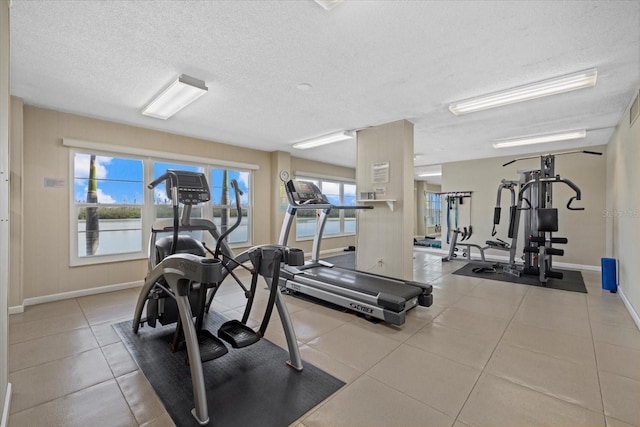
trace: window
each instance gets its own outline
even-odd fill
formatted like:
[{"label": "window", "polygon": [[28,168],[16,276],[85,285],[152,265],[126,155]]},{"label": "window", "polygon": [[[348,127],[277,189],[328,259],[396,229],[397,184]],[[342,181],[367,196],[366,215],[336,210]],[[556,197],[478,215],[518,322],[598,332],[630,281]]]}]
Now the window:
[{"label": "window", "polygon": [[[212,196],[211,203],[192,206],[191,218],[210,218],[220,229],[225,223],[231,226],[237,217],[234,194],[230,186],[225,187],[222,180],[226,175],[228,181],[236,179],[243,194],[241,198],[242,220],[240,227],[229,236],[229,244],[246,246],[250,244],[251,199],[250,194],[252,174],[250,170],[224,169],[210,165],[184,162],[178,163],[142,156],[127,156],[79,149],[71,152],[73,191],[71,205],[71,265],[80,265],[145,258],[151,225],[155,219],[172,218],[173,213],[170,199],[163,184],[158,185],[153,191],[147,189],[146,184],[159,177],[169,169],[203,172],[208,178]],[[189,234],[208,243],[213,243],[206,232],[198,231]]]},{"label": "window", "polygon": [[[313,237],[316,231],[317,223],[317,214],[316,210],[298,210],[296,213],[296,239]],[[311,182],[320,188],[320,183],[318,180],[302,178],[297,178],[297,179],[306,181]]]},{"label": "window", "polygon": [[[310,178],[298,177],[297,179],[311,182],[318,186],[322,192],[327,198],[331,204],[343,206],[355,206],[356,196],[356,185],[339,181],[321,180]],[[325,226],[323,236],[338,236],[348,234],[354,234],[356,231],[356,220],[355,209],[333,209],[330,213]],[[296,216],[296,238],[301,239],[313,237],[317,229],[317,215],[316,210],[298,210]]]},{"label": "window", "polygon": [[[356,209],[348,209],[343,211],[344,213],[344,233],[356,233]],[[348,206],[356,206],[356,188],[355,184],[348,184],[344,183],[343,186],[343,205]]]},{"label": "window", "polygon": [[[153,200],[155,219],[169,219],[173,218],[173,209],[170,196],[166,194],[166,186],[164,183],[157,186],[153,189]],[[160,162],[153,162],[153,179],[156,179],[170,169],[194,172],[204,172],[204,167],[184,164]],[[205,240],[206,243],[212,243],[207,237],[208,233],[201,231],[195,231],[189,232],[181,231],[180,234],[187,234],[191,236],[195,239],[201,241]],[[203,218],[202,205],[196,205],[192,207],[190,218]],[[172,233],[159,233],[158,238],[170,235]]]},{"label": "window", "polygon": [[432,227],[439,226],[441,221],[442,199],[440,195],[436,193],[429,192],[425,192],[425,225],[427,228]]},{"label": "window", "polygon": [[143,189],[143,164],[141,160],[116,157],[110,157],[84,153],[75,153],[73,162],[74,170],[74,207],[72,214],[75,219],[75,244],[77,257],[82,258],[96,256],[131,253],[138,253],[142,251],[142,207],[144,202]]},{"label": "window", "polygon": [[235,193],[230,184],[233,179],[237,181],[239,189],[243,192],[240,199],[241,211],[241,221],[239,226],[228,237],[229,244],[249,242],[249,208],[250,174],[248,171],[243,171],[228,169],[212,168],[210,176],[210,180],[214,222],[222,234],[225,231],[237,221],[237,214]]}]

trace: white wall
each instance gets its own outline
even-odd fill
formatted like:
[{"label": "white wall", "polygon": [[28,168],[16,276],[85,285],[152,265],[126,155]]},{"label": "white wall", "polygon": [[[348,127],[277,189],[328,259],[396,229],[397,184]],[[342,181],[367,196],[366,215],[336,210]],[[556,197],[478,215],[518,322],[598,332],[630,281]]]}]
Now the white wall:
[{"label": "white wall", "polygon": [[7,365],[8,305],[9,236],[9,185],[8,181],[9,173],[9,110],[10,100],[9,69],[10,56],[9,49],[9,4],[7,0],[0,0],[0,7],[0,414],[8,413],[8,401],[7,396],[8,386]]},{"label": "white wall", "polygon": [[640,163],[640,117],[630,126],[630,113],[628,108],[623,115],[607,147],[607,201],[605,218],[607,227],[607,256],[618,259],[619,264],[618,279],[621,294],[628,304],[637,323],[639,322],[640,304],[640,268],[638,247],[640,240],[640,175],[638,171]]},{"label": "white wall", "polygon": [[13,286],[9,286],[8,302],[11,308],[13,301],[22,301],[22,287],[13,285],[22,283],[23,263],[24,263],[22,247],[23,221],[23,169],[22,145],[23,119],[23,103],[21,99],[11,96],[10,105],[10,122],[9,126],[10,136],[9,144],[10,184],[10,212],[9,223],[10,227],[9,254],[11,261],[9,268],[9,282]]}]

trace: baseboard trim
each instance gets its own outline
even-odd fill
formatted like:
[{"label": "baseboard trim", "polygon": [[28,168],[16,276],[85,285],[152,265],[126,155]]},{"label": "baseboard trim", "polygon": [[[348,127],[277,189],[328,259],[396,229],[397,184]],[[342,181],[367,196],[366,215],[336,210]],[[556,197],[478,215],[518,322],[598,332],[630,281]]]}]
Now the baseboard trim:
[{"label": "baseboard trim", "polygon": [[618,286],[618,293],[635,323],[637,328],[640,330],[640,317],[626,296],[622,287]]},{"label": "baseboard trim", "polygon": [[[554,261],[553,265],[562,268],[581,270],[601,272],[601,266],[587,265],[570,263],[566,263]],[[414,250],[421,252],[428,252],[437,255],[447,256],[449,254],[448,250],[434,248],[420,247],[414,247]],[[499,256],[491,254],[485,254],[485,258],[487,261],[502,262],[508,262],[510,257],[503,256]],[[459,257],[452,261],[468,261],[464,258]],[[471,261],[481,261],[475,258]]]},{"label": "baseboard trim", "polygon": [[142,286],[144,283],[143,279],[137,281],[103,286],[92,288],[66,292],[24,299],[22,306],[16,306],[8,308],[10,313],[20,313],[24,311],[24,307],[45,303],[92,295],[110,292]]},{"label": "baseboard trim", "polygon": [[[324,256],[331,255],[339,253],[345,253],[344,248],[334,248],[336,249],[321,250],[320,253],[321,257]],[[311,253],[305,253],[305,257],[310,257],[311,255]]]},{"label": "baseboard trim", "polygon": [[6,427],[8,426],[8,422],[9,410],[11,401],[12,385],[11,383],[7,383],[5,398],[4,404],[2,412],[2,417],[0,421],[0,427]]},{"label": "baseboard trim", "polygon": [[597,272],[601,272],[601,266],[588,265],[578,264],[568,263],[558,262],[554,262],[554,266],[570,269],[579,270],[593,271]]},{"label": "baseboard trim", "polygon": [[24,311],[24,305],[20,305],[18,306],[14,306],[8,307],[8,313],[9,315],[23,313]]},{"label": "baseboard trim", "polygon": [[426,252],[444,256],[448,254],[448,251],[444,250],[444,249],[428,247],[418,246],[414,246],[413,249],[415,251],[422,252]]}]

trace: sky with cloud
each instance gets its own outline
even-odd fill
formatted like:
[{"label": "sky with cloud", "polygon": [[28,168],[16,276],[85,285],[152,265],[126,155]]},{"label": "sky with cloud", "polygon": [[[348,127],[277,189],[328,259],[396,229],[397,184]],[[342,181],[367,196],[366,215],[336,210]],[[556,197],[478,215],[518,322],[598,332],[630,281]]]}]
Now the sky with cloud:
[{"label": "sky with cloud", "polygon": [[[143,164],[141,160],[100,156],[96,156],[96,169],[98,204],[142,204],[144,200],[144,192],[148,191],[143,180]],[[82,203],[86,202],[90,164],[90,155],[77,153],[74,162],[74,197],[77,202]],[[230,171],[228,179],[236,179],[240,188],[245,194],[241,197],[242,204],[247,204],[249,200],[249,172]],[[222,191],[222,170],[214,169],[208,179],[211,189],[213,203],[219,203]],[[194,166],[157,162],[154,165],[154,180],[169,169],[203,172],[202,168]],[[164,185],[162,184],[154,188],[154,200],[158,203],[164,204],[169,202]],[[231,204],[236,203],[230,188]]]}]

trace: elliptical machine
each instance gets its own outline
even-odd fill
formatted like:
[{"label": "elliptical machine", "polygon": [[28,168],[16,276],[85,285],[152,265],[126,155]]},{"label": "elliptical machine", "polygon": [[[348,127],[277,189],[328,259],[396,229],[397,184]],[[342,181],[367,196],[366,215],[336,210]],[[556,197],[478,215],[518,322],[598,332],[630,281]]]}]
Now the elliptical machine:
[{"label": "elliptical machine", "polygon": [[[166,185],[166,193],[172,198],[173,220],[158,220],[153,223],[149,246],[149,270],[137,302],[132,325],[135,335],[145,323],[154,328],[159,321],[162,325],[176,324],[171,345],[171,351],[178,351],[186,347],[195,403],[192,414],[200,425],[209,424],[209,419],[202,363],[218,358],[228,353],[225,341],[235,348],[247,347],[257,342],[264,336],[274,305],[277,307],[289,348],[290,359],[287,364],[300,372],[303,368],[295,335],[287,309],[278,290],[278,285],[281,263],[297,266],[304,264],[304,256],[301,250],[280,245],[263,245],[253,247],[234,259],[220,255],[228,249],[225,238],[240,224],[241,216],[240,197],[241,193],[235,180],[230,181],[236,195],[236,206],[238,218],[235,224],[220,235],[211,220],[190,218],[192,205],[209,202],[211,197],[208,184],[204,173],[170,170],[149,184],[147,188],[152,189],[164,181]],[[207,291],[214,295],[229,273],[244,290],[248,301],[241,321],[231,320],[224,323],[218,331],[217,336],[203,328]],[[262,322],[257,332],[246,325],[252,307],[257,285],[258,276],[263,276],[269,288],[269,297]],[[187,235],[179,235],[180,231],[208,231],[216,241],[216,251],[211,251],[202,243]],[[251,272],[251,285],[248,290],[232,271],[239,265]],[[168,232],[172,235],[158,239],[158,234]],[[147,317],[143,319],[141,314],[147,306]],[[179,207],[183,205],[181,217]],[[207,252],[214,257],[207,257]]]}]

